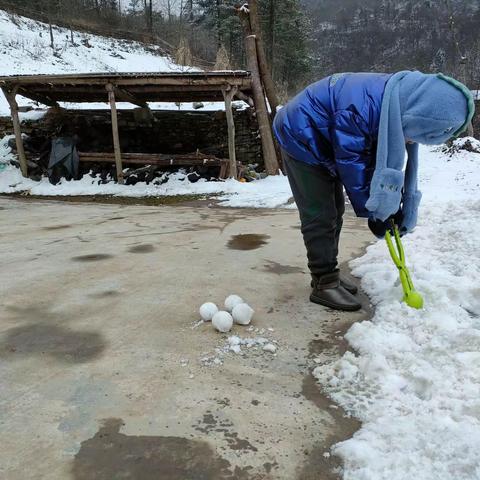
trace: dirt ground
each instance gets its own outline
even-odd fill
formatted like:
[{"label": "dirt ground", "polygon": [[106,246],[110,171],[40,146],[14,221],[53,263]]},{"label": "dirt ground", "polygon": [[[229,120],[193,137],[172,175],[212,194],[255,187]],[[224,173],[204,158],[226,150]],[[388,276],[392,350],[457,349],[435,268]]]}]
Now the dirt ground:
[{"label": "dirt ground", "polygon": [[[3,480],[56,479],[214,480],[223,479],[334,480],[335,459],[324,455],[332,443],[351,436],[359,426],[322,395],[310,372],[319,363],[340,356],[346,347],[341,335],[353,323],[369,316],[368,308],[352,315],[333,312],[308,302],[309,282],[296,210],[226,210],[201,201],[189,206],[124,205],[46,201],[0,197],[0,443],[0,476]],[[215,351],[225,346],[228,335],[217,334],[209,324],[197,325],[199,304],[209,300],[221,304],[229,293],[241,294],[256,310],[253,329],[235,326],[233,334],[245,337],[265,337],[278,346],[276,355],[255,347],[243,349],[243,355]],[[371,237],[364,225],[348,213],[340,250],[343,262],[360,254]]]}]

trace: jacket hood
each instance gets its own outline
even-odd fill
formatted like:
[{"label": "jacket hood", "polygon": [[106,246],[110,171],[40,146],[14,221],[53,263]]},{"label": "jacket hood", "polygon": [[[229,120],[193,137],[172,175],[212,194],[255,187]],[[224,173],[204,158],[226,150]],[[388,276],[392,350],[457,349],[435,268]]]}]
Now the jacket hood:
[{"label": "jacket hood", "polygon": [[463,84],[441,74],[424,74],[420,72],[408,72],[398,83],[402,127],[405,138],[421,144],[434,145],[445,143],[448,139],[462,132],[467,126],[473,115],[473,98],[471,93]]}]

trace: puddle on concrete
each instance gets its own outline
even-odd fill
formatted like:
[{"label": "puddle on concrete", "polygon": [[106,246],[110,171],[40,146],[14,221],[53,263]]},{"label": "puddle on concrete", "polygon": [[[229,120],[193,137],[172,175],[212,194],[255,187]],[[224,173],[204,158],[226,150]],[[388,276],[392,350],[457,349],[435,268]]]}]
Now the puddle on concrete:
[{"label": "puddle on concrete", "polygon": [[70,225],[54,225],[56,226],[51,226],[43,227],[42,229],[47,231],[56,230],[60,230],[67,229],[73,227]]},{"label": "puddle on concrete", "polygon": [[128,251],[131,253],[140,254],[144,254],[153,252],[155,249],[153,245],[149,244],[140,244],[142,245],[137,245],[129,248]]},{"label": "puddle on concrete", "polygon": [[29,324],[7,330],[0,340],[0,358],[15,359],[21,356],[28,356],[33,355],[44,356],[48,355],[59,361],[67,363],[84,363],[99,357],[105,348],[106,342],[100,333],[92,331],[75,331],[58,326],[50,325]]},{"label": "puddle on concrete", "polygon": [[256,452],[259,450],[248,441],[249,440],[238,438],[237,432],[225,432],[224,435],[229,445],[230,449],[240,451],[249,451]]},{"label": "puddle on concrete", "polygon": [[73,257],[72,258],[73,261],[82,262],[92,262],[106,260],[114,257],[112,256],[114,255],[104,254],[92,254],[88,255],[85,255]]},{"label": "puddle on concrete", "polygon": [[281,275],[287,274],[304,273],[304,271],[301,267],[288,265],[284,265],[267,259],[267,263],[264,266],[264,271],[274,274]]},{"label": "puddle on concrete", "polygon": [[122,478],[136,480],[244,480],[252,480],[247,467],[242,469],[238,467],[232,470],[230,462],[219,456],[207,442],[179,437],[147,436],[131,436],[120,433],[120,429],[123,424],[121,419],[107,419],[94,437],[83,442],[79,451],[75,457],[72,469],[73,479],[78,480],[102,479],[109,480]]},{"label": "puddle on concrete", "polygon": [[254,250],[260,248],[266,244],[267,244],[270,237],[269,235],[257,234],[242,234],[238,235],[232,236],[227,245],[229,249],[240,250]]},{"label": "puddle on concrete", "polygon": [[194,426],[195,430],[207,435],[211,435],[212,432],[217,432],[222,433],[230,449],[240,451],[251,451],[256,452],[259,450],[246,439],[242,439],[238,437],[238,433],[234,429],[234,425],[230,420],[226,419],[221,420],[209,411],[207,411],[199,422]]}]

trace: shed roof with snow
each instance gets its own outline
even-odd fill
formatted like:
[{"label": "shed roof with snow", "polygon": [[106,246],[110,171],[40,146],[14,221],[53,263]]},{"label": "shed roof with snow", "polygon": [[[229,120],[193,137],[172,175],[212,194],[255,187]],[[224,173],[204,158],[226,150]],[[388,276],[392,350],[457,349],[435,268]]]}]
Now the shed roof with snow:
[{"label": "shed roof with snow", "polygon": [[216,71],[212,72],[152,73],[95,73],[63,75],[32,75],[8,76],[0,77],[0,88],[15,93],[50,106],[57,106],[59,102],[71,102],[75,103],[90,102],[103,102],[108,100],[108,90],[113,90],[117,101],[129,102],[141,106],[146,106],[148,102],[167,102],[224,101],[224,92],[235,88],[241,98],[252,98],[252,81],[250,72],[244,71]]},{"label": "shed roof with snow", "polygon": [[[27,163],[21,133],[16,96],[20,95],[53,107],[59,107],[59,102],[71,102],[76,103],[109,101],[111,107],[114,153],[118,182],[123,183],[123,166],[118,127],[116,101],[122,101],[148,108],[148,102],[166,102],[225,101],[228,127],[230,159],[229,166],[232,177],[237,177],[237,168],[235,152],[235,130],[232,111],[232,99],[236,97],[247,102],[253,106],[253,83],[251,73],[246,71],[230,71],[190,72],[177,73],[101,73],[41,75],[23,75],[0,77],[0,86],[10,104],[22,174],[27,176]],[[161,157],[155,161],[165,161]]]}]

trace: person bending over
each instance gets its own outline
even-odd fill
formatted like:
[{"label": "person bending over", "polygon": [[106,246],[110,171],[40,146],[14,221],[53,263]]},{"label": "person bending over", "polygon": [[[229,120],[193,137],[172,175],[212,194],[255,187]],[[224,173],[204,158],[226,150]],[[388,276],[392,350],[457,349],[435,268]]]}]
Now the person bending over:
[{"label": "person bending over", "polygon": [[[300,215],[302,232],[312,279],[311,301],[335,309],[350,311],[361,309],[361,305],[355,296],[356,287],[347,283],[339,274],[337,259],[339,241],[345,208],[344,199],[344,187],[357,216],[368,218],[368,226],[379,239],[384,236],[393,218],[402,235],[415,228],[421,193],[417,190],[418,144],[438,145],[461,133],[466,129],[474,114],[474,102],[471,92],[461,83],[442,74],[425,74],[415,71],[403,71],[395,74],[357,73],[334,74],[307,87],[278,112],[274,121],[274,131],[282,150],[284,165]],[[405,168],[406,152],[408,156]]]}]

